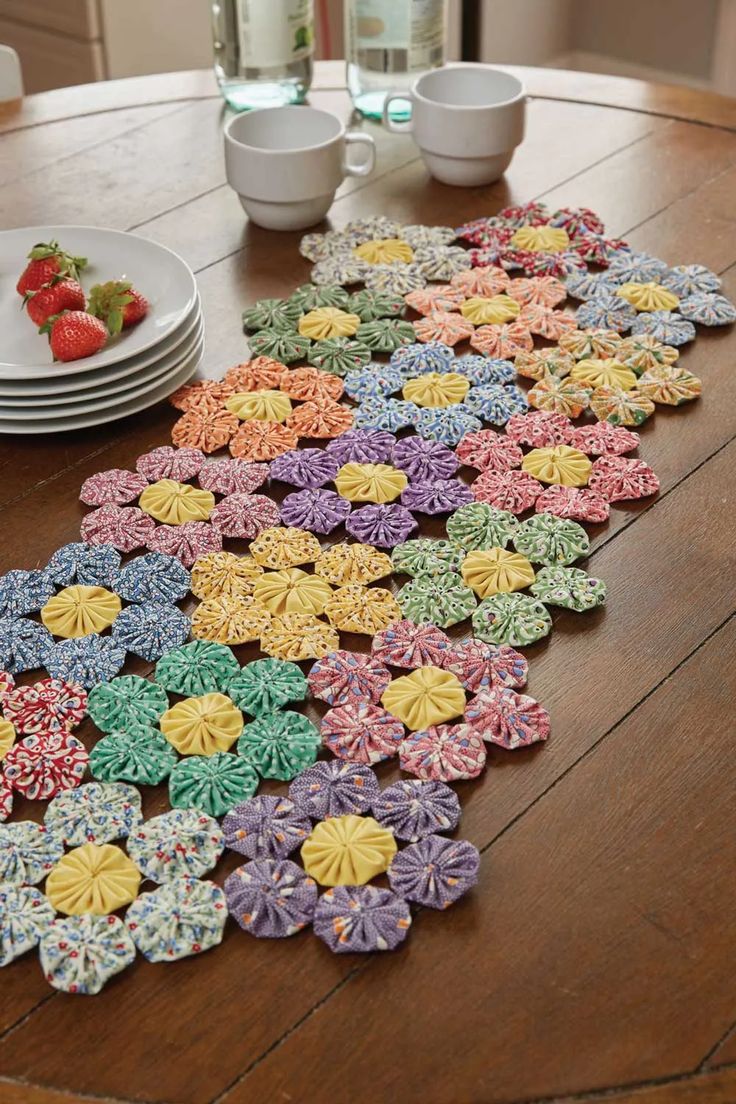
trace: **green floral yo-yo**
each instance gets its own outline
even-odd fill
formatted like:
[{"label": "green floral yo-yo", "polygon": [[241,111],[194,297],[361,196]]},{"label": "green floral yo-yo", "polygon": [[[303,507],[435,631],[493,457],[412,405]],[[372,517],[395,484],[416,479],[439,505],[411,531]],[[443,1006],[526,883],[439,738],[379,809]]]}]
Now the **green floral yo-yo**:
[{"label": "green floral yo-yo", "polygon": [[447,628],[471,616],[476,608],[477,602],[474,592],[465,584],[459,575],[449,572],[445,575],[433,576],[423,576],[413,579],[400,590],[396,597],[404,617],[418,624],[432,624],[442,628]]},{"label": "green floral yo-yo", "polygon": [[263,329],[249,336],[248,343],[253,356],[267,356],[275,359],[284,364],[290,364],[305,357],[311,344],[311,340],[296,333],[283,332],[273,329]]},{"label": "green floral yo-yo", "polygon": [[533,562],[552,567],[560,565],[568,565],[587,555],[590,548],[590,541],[587,533],[581,525],[571,520],[562,518],[546,513],[538,513],[520,524],[513,538],[515,548]]},{"label": "green floral yo-yo", "polygon": [[518,528],[518,519],[511,513],[480,502],[463,505],[449,516],[446,523],[447,533],[451,540],[459,544],[468,551],[486,550],[492,547],[505,548],[514,538]]},{"label": "green floral yo-yo", "polygon": [[265,714],[246,726],[237,744],[237,752],[265,778],[272,778],[288,781],[315,762],[321,741],[318,729],[303,715],[291,712]]},{"label": "green floral yo-yo", "polygon": [[339,336],[314,343],[308,352],[307,357],[309,364],[322,370],[343,377],[349,372],[365,366],[371,361],[372,354],[370,348],[366,345],[347,337]]},{"label": "green floral yo-yo", "polygon": [[258,775],[253,767],[234,754],[219,752],[209,756],[190,756],[177,763],[169,778],[169,798],[173,808],[197,809],[215,817],[221,816],[254,795],[259,783]]},{"label": "green floral yo-yo", "polygon": [[362,322],[369,322],[383,318],[400,317],[405,313],[405,303],[403,297],[379,290],[363,289],[350,296],[349,305],[350,311],[358,315]]},{"label": "green floral yo-yo", "polygon": [[416,577],[428,575],[441,575],[449,571],[458,572],[466,551],[451,541],[439,539],[420,538],[407,541],[395,547],[391,555],[394,571]]},{"label": "green floral yo-yo", "polygon": [[280,332],[295,332],[302,310],[299,305],[290,299],[265,298],[256,302],[250,307],[243,311],[242,316],[243,325],[246,330],[257,331],[268,329]]},{"label": "green floral yo-yo", "polygon": [[290,702],[301,701],[305,699],[307,692],[307,681],[299,666],[295,663],[274,658],[267,658],[254,661],[242,668],[228,686],[228,694],[241,710],[255,717],[273,712]]},{"label": "green floral yo-yo", "polygon": [[98,683],[89,693],[87,705],[88,713],[97,727],[104,732],[123,731],[138,725],[155,725],[169,704],[166,692],[162,687],[137,675],[124,675],[114,678],[109,683]]},{"label": "green floral yo-yo", "polygon": [[230,647],[210,641],[193,641],[168,653],[156,664],[155,673],[156,681],[167,690],[186,696],[196,696],[217,691],[224,692],[229,682],[241,669]]},{"label": "green floral yo-yo", "polygon": [[177,754],[159,731],[149,726],[138,725],[123,731],[114,731],[100,739],[90,753],[89,767],[94,778],[105,782],[122,781],[140,784],[155,785],[167,778],[177,762]]},{"label": "green floral yo-yo", "polygon": [[516,592],[509,593],[503,592],[484,599],[477,608],[472,619],[474,635],[482,641],[496,645],[527,646],[546,636],[552,628],[552,621],[548,611],[541,601],[524,594]]},{"label": "green floral yo-yo", "polygon": [[349,300],[349,293],[339,285],[325,285],[305,284],[298,287],[289,298],[289,301],[297,306],[300,313],[307,313],[314,309],[327,306],[339,308],[345,308]]},{"label": "green floral yo-yo", "polygon": [[359,327],[356,335],[359,342],[375,352],[392,353],[404,344],[413,343],[416,339],[415,332],[411,323],[397,319],[391,318],[387,319],[379,319],[364,323]]},{"label": "green floral yo-yo", "polygon": [[565,608],[578,612],[583,612],[604,604],[607,596],[606,584],[601,580],[593,577],[580,568],[557,566],[544,568],[538,572],[535,582],[530,588],[535,597],[548,604]]}]

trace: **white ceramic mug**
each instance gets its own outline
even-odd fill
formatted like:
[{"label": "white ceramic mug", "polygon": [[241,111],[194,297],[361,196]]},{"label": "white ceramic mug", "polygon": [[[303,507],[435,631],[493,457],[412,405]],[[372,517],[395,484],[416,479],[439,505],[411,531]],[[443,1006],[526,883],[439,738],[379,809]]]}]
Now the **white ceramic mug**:
[{"label": "white ceramic mug", "polygon": [[392,100],[408,98],[406,92],[389,94],[384,104],[383,123],[392,132],[411,132],[430,173],[441,182],[453,185],[474,186],[491,183],[501,176],[510,163],[515,148],[523,140],[525,113],[525,89],[518,78],[500,69],[480,64],[465,64],[430,70],[416,79],[409,93],[412,109],[411,120],[402,123],[391,120],[389,111]]},{"label": "white ceramic mug", "polygon": [[[295,230],[312,226],[324,217],[332,204],[336,190],[346,176],[367,176],[375,166],[375,144],[369,135],[358,132],[348,132],[338,118],[328,112],[305,106],[286,106],[260,109],[231,118],[225,127],[225,159],[227,180],[238,195],[244,209],[253,222],[268,229]],[[347,154],[348,146],[361,144],[367,147],[367,159],[359,164],[350,164]]]}]

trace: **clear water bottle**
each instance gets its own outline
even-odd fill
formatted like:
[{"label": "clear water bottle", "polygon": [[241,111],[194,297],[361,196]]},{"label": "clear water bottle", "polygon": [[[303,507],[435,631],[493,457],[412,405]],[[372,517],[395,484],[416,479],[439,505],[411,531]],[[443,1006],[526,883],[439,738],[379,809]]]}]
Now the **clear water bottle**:
[{"label": "clear water bottle", "polygon": [[[347,61],[347,83],[354,106],[362,115],[372,118],[381,118],[387,92],[409,88],[420,73],[445,63],[445,0],[345,0],[345,49]],[[390,111],[391,117],[399,120],[409,118],[410,102],[399,99],[393,102]]]},{"label": "clear water bottle", "polygon": [[216,77],[222,94],[229,106],[238,111],[255,108],[278,106],[303,102],[312,80],[314,43],[314,23],[313,0],[212,0],[212,19]]}]

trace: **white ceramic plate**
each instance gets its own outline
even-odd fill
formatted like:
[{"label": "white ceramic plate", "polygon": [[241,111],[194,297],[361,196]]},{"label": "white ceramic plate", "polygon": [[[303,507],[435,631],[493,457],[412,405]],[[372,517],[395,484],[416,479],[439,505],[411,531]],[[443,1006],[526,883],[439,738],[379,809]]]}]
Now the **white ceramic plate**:
[{"label": "white ceramic plate", "polygon": [[[178,327],[193,307],[196,297],[196,281],[188,265],[177,255],[163,246],[133,234],[108,229],[73,226],[40,226],[0,232],[0,379],[50,378],[86,372],[133,357],[158,344]],[[47,339],[38,333],[23,310],[15,286],[26,262],[26,255],[35,243],[56,239],[68,253],[88,257],[89,265],[81,274],[81,281],[86,291],[95,283],[126,277],[149,299],[152,308],[141,323],[124,332],[95,356],[61,365],[53,362]]]},{"label": "white ceramic plate", "polygon": [[162,381],[187,359],[203,338],[204,326],[201,318],[196,328],[190,335],[166,356],[139,372],[103,386],[82,392],[76,391],[63,395],[46,395],[35,398],[20,397],[11,399],[0,396],[0,418],[11,420],[17,417],[36,416],[41,418],[54,416],[52,412],[57,409],[62,413],[83,413],[97,408],[97,402],[111,396],[121,402],[135,394],[145,385],[153,386],[156,381]]},{"label": "white ceramic plate", "polygon": [[89,373],[72,376],[58,376],[47,380],[35,379],[17,381],[0,379],[0,405],[10,399],[31,399],[47,396],[63,396],[71,392],[94,392],[99,386],[134,375],[168,356],[190,339],[202,319],[200,302],[198,297],[193,308],[174,333],[170,335],[151,350],[113,365],[100,368]]},{"label": "white ceramic plate", "polygon": [[58,406],[30,408],[16,408],[0,407],[0,420],[25,422],[30,421],[46,421],[51,429],[58,420],[80,415],[84,415],[115,408],[123,404],[163,385],[167,380],[176,375],[184,363],[197,351],[201,353],[204,339],[200,336],[188,353],[176,359],[163,374],[152,380],[148,378],[142,380],[125,394],[121,396],[117,394],[99,399],[91,397],[81,402],[62,407]]},{"label": "white ceramic plate", "polygon": [[177,369],[176,374],[147,393],[119,404],[113,410],[109,409],[52,421],[39,419],[34,421],[18,422],[0,420],[0,434],[21,435],[47,435],[92,427],[121,419],[149,408],[164,400],[175,390],[194,376],[200,363],[204,344],[196,348],[189,359]]}]

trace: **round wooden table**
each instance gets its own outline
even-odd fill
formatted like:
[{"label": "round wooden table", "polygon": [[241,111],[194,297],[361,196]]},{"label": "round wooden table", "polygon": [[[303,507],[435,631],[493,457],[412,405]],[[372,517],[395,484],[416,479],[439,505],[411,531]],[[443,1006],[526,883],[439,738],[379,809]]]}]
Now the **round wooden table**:
[{"label": "round wooden table", "polygon": [[[731,975],[736,946],[736,827],[733,703],[736,681],[734,603],[736,378],[733,334],[721,331],[700,336],[681,361],[704,380],[703,399],[685,409],[661,409],[644,431],[641,452],[663,483],[658,499],[617,509],[595,541],[589,569],[609,584],[609,606],[591,615],[560,615],[552,640],[532,658],[530,692],[552,711],[553,737],[544,749],[500,758],[480,782],[464,784],[462,834],[484,850],[479,889],[445,916],[422,911],[404,951],[394,956],[333,957],[310,935],[265,945],[229,927],[222,947],[170,967],[138,963],[96,998],[71,998],[47,988],[33,954],[3,972],[0,987],[0,1098],[10,1104],[52,1104],[88,1098],[180,1104],[291,1102],[302,1104],[489,1104],[500,1102],[609,1100],[662,1104],[736,1100],[736,1003]],[[141,78],[41,94],[0,112],[0,226],[79,222],[134,230],[178,250],[196,270],[206,318],[205,370],[216,374],[244,357],[239,312],[252,299],[285,294],[310,273],[293,234],[271,234],[248,225],[224,178],[221,129],[224,111],[209,72]],[[369,126],[379,146],[374,176],[345,183],[330,214],[334,224],[378,212],[405,221],[451,224],[538,196],[551,206],[586,205],[601,213],[610,232],[673,263],[698,261],[723,274],[725,294],[736,296],[736,102],[699,92],[577,73],[523,70],[530,94],[528,135],[504,180],[486,189],[451,189],[430,180],[410,141]],[[75,435],[0,441],[2,568],[43,564],[55,547],[79,537],[79,485],[93,471],[131,464],[141,451],[167,440],[173,412],[165,405],[125,421]],[[340,64],[320,65],[312,102],[349,117]]]}]

